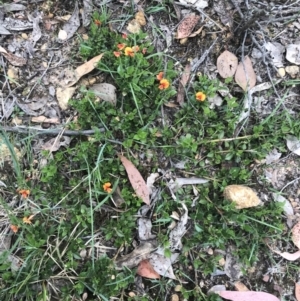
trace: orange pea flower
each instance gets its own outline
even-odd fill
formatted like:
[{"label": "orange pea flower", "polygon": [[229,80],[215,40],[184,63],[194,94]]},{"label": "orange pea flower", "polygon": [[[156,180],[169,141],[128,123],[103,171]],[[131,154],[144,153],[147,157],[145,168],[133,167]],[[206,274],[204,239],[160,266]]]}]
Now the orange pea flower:
[{"label": "orange pea flower", "polygon": [[105,184],[104,182],[103,189],[104,191],[108,193],[111,193],[112,192],[111,183],[110,182],[106,182]]},{"label": "orange pea flower", "polygon": [[28,224],[32,224],[32,221],[31,220],[33,219],[34,215],[32,215],[28,217],[23,217],[23,223]]},{"label": "orange pea flower", "polygon": [[117,48],[120,50],[124,49],[126,45],[123,43],[119,43],[121,44],[117,44]]},{"label": "orange pea flower", "polygon": [[168,80],[163,78],[164,79],[160,80],[159,90],[160,88],[160,90],[167,89],[170,85],[169,81]]},{"label": "orange pea flower", "polygon": [[101,25],[101,21],[96,19],[95,21],[94,19],[94,24],[97,24],[95,25],[100,26]]},{"label": "orange pea flower", "polygon": [[15,233],[17,233],[19,228],[17,225],[10,225],[10,229]]},{"label": "orange pea flower", "polygon": [[113,53],[116,57],[120,57],[121,56],[121,52],[115,51]]},{"label": "orange pea flower", "polygon": [[159,81],[163,79],[164,75],[164,72],[159,72],[159,73],[156,77],[158,81],[159,79]]},{"label": "orange pea flower", "polygon": [[147,48],[143,48],[142,53],[145,54],[146,54],[147,50]]},{"label": "orange pea flower", "polygon": [[30,190],[20,189],[22,190],[18,190],[18,193],[24,198],[28,198],[29,194],[30,194]]},{"label": "orange pea flower", "polygon": [[134,57],[134,53],[135,54],[133,49],[130,47],[126,47],[124,51],[126,57],[127,56]]},{"label": "orange pea flower", "polygon": [[197,92],[196,95],[195,94],[197,100],[202,102],[203,101],[207,98],[206,97],[205,93],[201,92]]},{"label": "orange pea flower", "polygon": [[133,46],[132,49],[134,52],[138,52],[140,48],[139,46]]},{"label": "orange pea flower", "polygon": [[127,34],[123,33],[122,36],[123,39],[127,39]]}]

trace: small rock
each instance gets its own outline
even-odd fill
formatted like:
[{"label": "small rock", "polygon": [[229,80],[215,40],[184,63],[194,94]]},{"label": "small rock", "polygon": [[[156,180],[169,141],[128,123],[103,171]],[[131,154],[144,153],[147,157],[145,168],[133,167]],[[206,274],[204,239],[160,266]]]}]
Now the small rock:
[{"label": "small rock", "polygon": [[242,185],[230,185],[224,188],[224,196],[226,199],[235,203],[237,209],[241,209],[246,208],[258,206],[261,202],[254,191],[250,188]]},{"label": "small rock", "polygon": [[278,77],[284,77],[286,74],[286,72],[284,68],[279,68],[278,71],[278,75],[277,73]]},{"label": "small rock", "polygon": [[180,41],[179,41],[181,45],[183,45],[187,43],[188,39],[189,38],[182,38],[184,39],[180,39]]},{"label": "small rock", "polygon": [[175,292],[181,292],[182,288],[182,285],[176,285],[174,289]]},{"label": "small rock", "polygon": [[212,248],[209,248],[207,251],[207,252],[209,255],[213,255],[213,253],[214,253]]},{"label": "small rock", "polygon": [[226,262],[224,258],[223,257],[218,261],[220,266],[224,266]]},{"label": "small rock", "polygon": [[21,119],[16,116],[16,118],[15,116],[12,120],[12,124],[17,125],[23,124],[22,123],[22,119]]},{"label": "small rock", "polygon": [[12,66],[8,68],[7,73],[8,78],[9,76],[10,82],[13,82],[13,80],[17,80],[18,78],[18,73],[19,69]]},{"label": "small rock", "polygon": [[46,43],[45,43],[41,46],[41,50],[40,48],[41,52],[46,52],[47,48],[48,48],[48,44]]},{"label": "small rock", "polygon": [[241,281],[236,281],[235,283],[234,281],[234,286],[237,291],[248,291],[250,290],[246,287],[245,283],[244,285]]},{"label": "small rock", "polygon": [[287,66],[285,69],[286,72],[293,78],[297,77],[296,76],[299,72],[299,66],[293,65],[291,66]]},{"label": "small rock", "polygon": [[28,35],[26,33],[22,33],[21,35],[24,40],[27,40],[28,39]]},{"label": "small rock", "polygon": [[179,301],[179,296],[177,294],[173,294],[171,297],[171,301]]}]

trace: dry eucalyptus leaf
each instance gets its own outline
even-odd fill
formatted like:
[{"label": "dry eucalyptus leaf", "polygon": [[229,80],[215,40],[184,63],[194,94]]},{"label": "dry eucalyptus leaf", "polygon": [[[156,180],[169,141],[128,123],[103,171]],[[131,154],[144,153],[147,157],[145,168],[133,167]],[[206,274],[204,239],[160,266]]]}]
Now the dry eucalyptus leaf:
[{"label": "dry eucalyptus leaf", "polygon": [[9,4],[5,4],[0,6],[0,10],[2,10],[2,8],[5,12],[20,11],[27,9],[25,8],[27,7],[21,4],[13,3]]},{"label": "dry eucalyptus leaf", "polygon": [[109,102],[113,105],[115,106],[116,104],[117,99],[116,96],[116,87],[111,84],[107,83],[101,83],[99,84],[95,84],[92,86],[91,86],[90,90],[95,93],[98,97],[104,101]]},{"label": "dry eucalyptus leaf", "polygon": [[238,64],[238,58],[232,53],[226,50],[218,57],[217,62],[217,68],[219,73],[222,78],[226,78],[231,77],[235,74]]},{"label": "dry eucalyptus leaf", "polygon": [[297,301],[300,301],[300,284],[298,281],[295,285],[295,294]]},{"label": "dry eucalyptus leaf", "polygon": [[213,8],[215,12],[217,12],[218,15],[222,23],[230,28],[232,27],[233,23],[233,15],[232,13],[233,7],[230,1],[215,0],[214,2],[213,0]]},{"label": "dry eucalyptus leaf", "polygon": [[92,1],[88,0],[83,0],[83,9],[81,13],[82,15],[82,19],[83,27],[87,27],[90,24],[91,18],[93,11],[94,10]]},{"label": "dry eucalyptus leaf", "polygon": [[292,230],[292,240],[296,247],[297,246],[299,250],[300,248],[300,222],[299,222],[292,228],[291,232]]},{"label": "dry eucalyptus leaf", "polygon": [[8,98],[4,103],[2,106],[2,117],[6,119],[10,117],[13,112],[15,103],[15,98],[11,99],[12,98]]},{"label": "dry eucalyptus leaf", "polygon": [[70,82],[67,86],[68,87],[73,86],[83,75],[87,74],[93,70],[94,70],[97,64],[101,59],[103,55],[104,54],[101,54],[93,58],[92,59],[76,68],[76,69],[74,73],[75,79]]},{"label": "dry eucalyptus leaf", "polygon": [[245,91],[254,87],[256,83],[256,75],[253,68],[252,63],[249,57],[250,56],[245,56],[244,62],[240,62],[237,68],[235,75],[235,80],[238,85]]},{"label": "dry eucalyptus leaf", "polygon": [[278,150],[274,148],[273,150],[269,152],[266,156],[266,164],[270,164],[277,161],[280,157],[281,157],[282,153],[280,153],[277,151]]},{"label": "dry eucalyptus leaf", "polygon": [[26,104],[30,110],[36,111],[37,110],[44,108],[47,102],[47,98],[45,97],[41,97],[37,99],[34,99],[39,101],[33,101],[35,100],[31,101],[33,102],[27,103]]},{"label": "dry eucalyptus leaf", "polygon": [[38,17],[32,18],[33,30],[30,39],[29,43],[34,47],[37,41],[41,38],[42,34],[41,30],[39,26],[39,23],[42,18],[42,16],[40,15],[36,16]]},{"label": "dry eucalyptus leaf", "polygon": [[25,103],[21,103],[17,102],[18,107],[24,112],[28,115],[33,116],[38,116],[40,114],[42,113],[38,113],[31,109],[30,110],[29,104]]},{"label": "dry eucalyptus leaf", "polygon": [[191,15],[186,16],[180,23],[177,29],[177,33],[176,37],[177,39],[181,39],[186,38],[190,36],[194,28],[198,22],[200,18],[201,17],[194,14],[189,14]]},{"label": "dry eucalyptus leaf", "polygon": [[64,88],[58,87],[56,91],[56,96],[59,105],[62,110],[66,110],[68,107],[68,102],[71,98],[73,95],[76,89],[76,87],[68,87]]},{"label": "dry eucalyptus leaf", "polygon": [[292,206],[288,200],[284,197],[278,194],[274,193],[272,194],[274,201],[283,203],[284,205],[283,204],[283,209],[284,213],[288,216],[290,215],[294,215],[294,211]]},{"label": "dry eucalyptus leaf", "polygon": [[151,231],[152,227],[152,223],[150,219],[143,217],[142,217],[138,219],[138,231],[139,239],[144,241],[149,240],[156,238],[156,235],[152,234]]},{"label": "dry eucalyptus leaf", "polygon": [[122,267],[126,267],[130,269],[136,267],[142,260],[149,259],[149,257],[154,253],[152,253],[157,247],[155,243],[145,242],[141,242],[139,246],[130,253],[121,257],[117,258],[115,262],[116,266],[116,269],[120,270],[124,268]]},{"label": "dry eucalyptus leaf", "polygon": [[0,52],[12,65],[17,66],[22,66],[26,64],[27,62],[27,60],[21,57],[19,57],[11,53],[6,51],[3,47],[0,46]]},{"label": "dry eucalyptus leaf", "polygon": [[1,23],[0,26],[0,35],[8,35],[13,34],[7,30]]},{"label": "dry eucalyptus leaf", "polygon": [[297,65],[300,65],[300,45],[294,44],[290,44],[286,46],[286,59],[290,62]]},{"label": "dry eucalyptus leaf", "polygon": [[184,88],[188,82],[190,77],[191,67],[190,63],[189,65],[188,63],[185,67],[181,77],[181,81],[180,79],[179,84],[177,95],[177,102],[181,105],[183,105],[185,96],[185,90]]},{"label": "dry eucalyptus leaf", "polygon": [[226,259],[224,269],[224,271],[228,277],[232,280],[236,280],[243,276],[242,269],[243,268],[241,263],[240,263],[238,258],[235,254],[234,256],[236,250],[235,249],[233,246],[228,246],[227,250],[226,251]]},{"label": "dry eucalyptus leaf", "polygon": [[208,5],[208,1],[206,0],[179,0],[180,3],[190,6],[194,7],[196,9],[203,9],[207,7]]},{"label": "dry eucalyptus leaf", "polygon": [[132,186],[135,191],[136,195],[142,199],[145,204],[150,205],[149,189],[148,188],[143,178],[140,173],[133,164],[133,163],[129,161],[125,156],[119,155],[119,157],[122,163],[125,168],[128,175],[128,177]]},{"label": "dry eucalyptus leaf", "polygon": [[241,209],[246,208],[258,206],[261,202],[254,191],[250,188],[242,185],[230,185],[224,188],[224,196],[226,199],[235,203],[237,209]]},{"label": "dry eucalyptus leaf", "polygon": [[300,156],[300,140],[296,137],[291,135],[287,135],[287,139],[286,137],[287,142],[287,146],[290,151],[299,156]]},{"label": "dry eucalyptus leaf", "polygon": [[217,293],[223,298],[233,301],[280,301],[277,297],[268,293],[263,292],[247,291],[222,291]]},{"label": "dry eucalyptus leaf", "polygon": [[270,55],[272,59],[273,64],[277,67],[282,67],[283,65],[283,61],[282,63],[283,57],[283,52],[285,51],[285,47],[279,43],[277,42],[272,42],[274,43],[268,42],[264,44],[265,49],[270,52]]},{"label": "dry eucalyptus leaf", "polygon": [[189,37],[192,38],[190,37],[194,37],[200,34],[204,26],[201,27],[197,30],[191,34],[190,35]]},{"label": "dry eucalyptus leaf", "polygon": [[62,40],[58,42],[62,42],[66,40],[71,38],[75,33],[79,27],[80,26],[79,11],[77,2],[76,1],[74,11],[72,15],[69,20],[65,23],[62,29],[67,35],[67,37],[64,36],[64,39],[61,39],[59,35],[59,39]]},{"label": "dry eucalyptus leaf", "polygon": [[148,259],[141,261],[138,266],[137,270],[137,274],[143,277],[149,278],[152,279],[159,279],[160,277],[160,275],[155,271],[153,267],[150,263]]},{"label": "dry eucalyptus leaf", "polygon": [[207,295],[209,295],[215,293],[217,294],[219,291],[225,291],[226,289],[225,285],[215,285],[209,289],[207,293]]},{"label": "dry eucalyptus leaf", "polygon": [[152,265],[154,269],[159,275],[173,279],[177,279],[173,272],[172,263],[170,258],[167,258],[163,255],[162,255],[155,252],[153,253],[152,253],[150,258],[149,259],[150,264]]},{"label": "dry eucalyptus leaf", "polygon": [[187,230],[188,214],[188,210],[185,204],[183,202],[182,205],[184,210],[184,214],[180,217],[180,221],[179,221],[174,229],[170,232],[169,237],[170,246],[170,250],[174,252],[176,250],[181,250],[182,248],[181,238],[183,237]]},{"label": "dry eucalyptus leaf", "polygon": [[54,152],[58,150],[61,146],[68,146],[71,141],[71,138],[66,136],[62,136],[61,138],[55,137],[57,138],[53,138],[46,142],[42,147],[43,150],[49,150],[50,152]]}]

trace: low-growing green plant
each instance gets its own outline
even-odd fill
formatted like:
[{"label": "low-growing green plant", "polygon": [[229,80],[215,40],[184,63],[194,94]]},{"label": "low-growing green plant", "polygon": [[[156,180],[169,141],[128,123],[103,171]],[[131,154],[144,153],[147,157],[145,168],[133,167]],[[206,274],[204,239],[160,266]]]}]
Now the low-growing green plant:
[{"label": "low-growing green plant", "polygon": [[[174,274],[189,284],[183,285],[180,293],[182,298],[191,300],[220,301],[220,297],[206,294],[191,277],[190,266],[197,274],[210,275],[219,265],[220,256],[211,256],[204,250],[213,248],[225,250],[228,245],[234,245],[236,249],[235,255],[248,267],[257,261],[260,250],[264,250],[264,237],[279,237],[282,231],[281,206],[267,201],[263,206],[245,210],[238,210],[223,198],[223,189],[230,184],[254,184],[252,162],[263,158],[275,146],[282,152],[286,151],[285,134],[300,135],[300,122],[286,111],[277,109],[263,122],[254,112],[239,135],[235,134],[241,107],[236,97],[225,97],[221,105],[213,107],[210,101],[222,86],[218,80],[202,75],[193,83],[191,91],[187,91],[188,100],[180,107],[164,109],[164,105],[174,98],[176,92],[172,82],[177,75],[171,58],[155,51],[145,33],[124,35],[110,30],[108,12],[104,8],[101,13],[94,13],[88,39],[80,44],[80,54],[83,59],[89,59],[103,52],[103,57],[97,67],[107,82],[116,85],[117,105],[98,100],[96,93],[81,89],[82,98],[71,101],[71,107],[77,114],[77,121],[69,124],[70,129],[95,129],[95,134],[91,137],[82,136],[72,140],[69,147],[60,149],[50,157],[48,152],[41,153],[41,159],[47,163],[33,177],[34,158],[29,155],[24,166],[17,160],[13,160],[14,174],[19,188],[26,189],[31,193],[18,195],[13,184],[7,186],[6,198],[17,197],[21,207],[16,209],[10,206],[5,198],[1,197],[1,209],[7,214],[7,223],[16,226],[11,250],[0,254],[0,270],[1,300],[46,300],[57,294],[61,300],[81,299],[84,292],[89,300],[108,300],[112,298],[123,298],[134,285],[135,270],[115,270],[112,259],[124,250],[128,254],[136,233],[137,212],[143,203],[134,193],[125,170],[118,158],[118,153],[124,153],[137,166],[144,178],[158,170],[173,172],[172,176],[199,177],[210,180],[203,185],[183,186],[176,191],[177,200],[185,203],[189,211],[190,227],[182,240],[184,248]],[[154,184],[162,188],[152,209],[152,228],[167,257],[171,255],[169,237],[172,211],[179,211],[180,203],[172,198],[166,186],[168,179],[163,176]],[[164,278],[159,280],[151,280],[147,296],[128,297],[128,300],[157,301],[170,295],[178,282]],[[113,200],[113,194],[118,186],[125,201],[116,209]],[[9,259],[13,254],[21,259],[19,266],[13,266]],[[30,154],[31,139],[22,144]],[[176,161],[184,165],[183,171],[173,166]],[[6,139],[12,153],[12,144]],[[163,10],[163,6],[158,6],[157,11]]]}]

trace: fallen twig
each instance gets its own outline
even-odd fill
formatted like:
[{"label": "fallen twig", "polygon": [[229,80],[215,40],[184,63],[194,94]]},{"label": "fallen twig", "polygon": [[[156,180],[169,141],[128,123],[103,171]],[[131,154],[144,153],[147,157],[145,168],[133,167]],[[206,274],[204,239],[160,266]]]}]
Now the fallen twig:
[{"label": "fallen twig", "polygon": [[[1,129],[7,132],[22,133],[28,134],[33,133],[36,135],[48,135],[55,136],[61,133],[63,129],[64,128],[46,129],[32,127],[18,126],[15,127],[3,126],[2,125]],[[65,130],[62,135],[71,136],[89,136],[95,134],[97,131],[104,132],[104,129],[100,128],[97,130]]]}]

